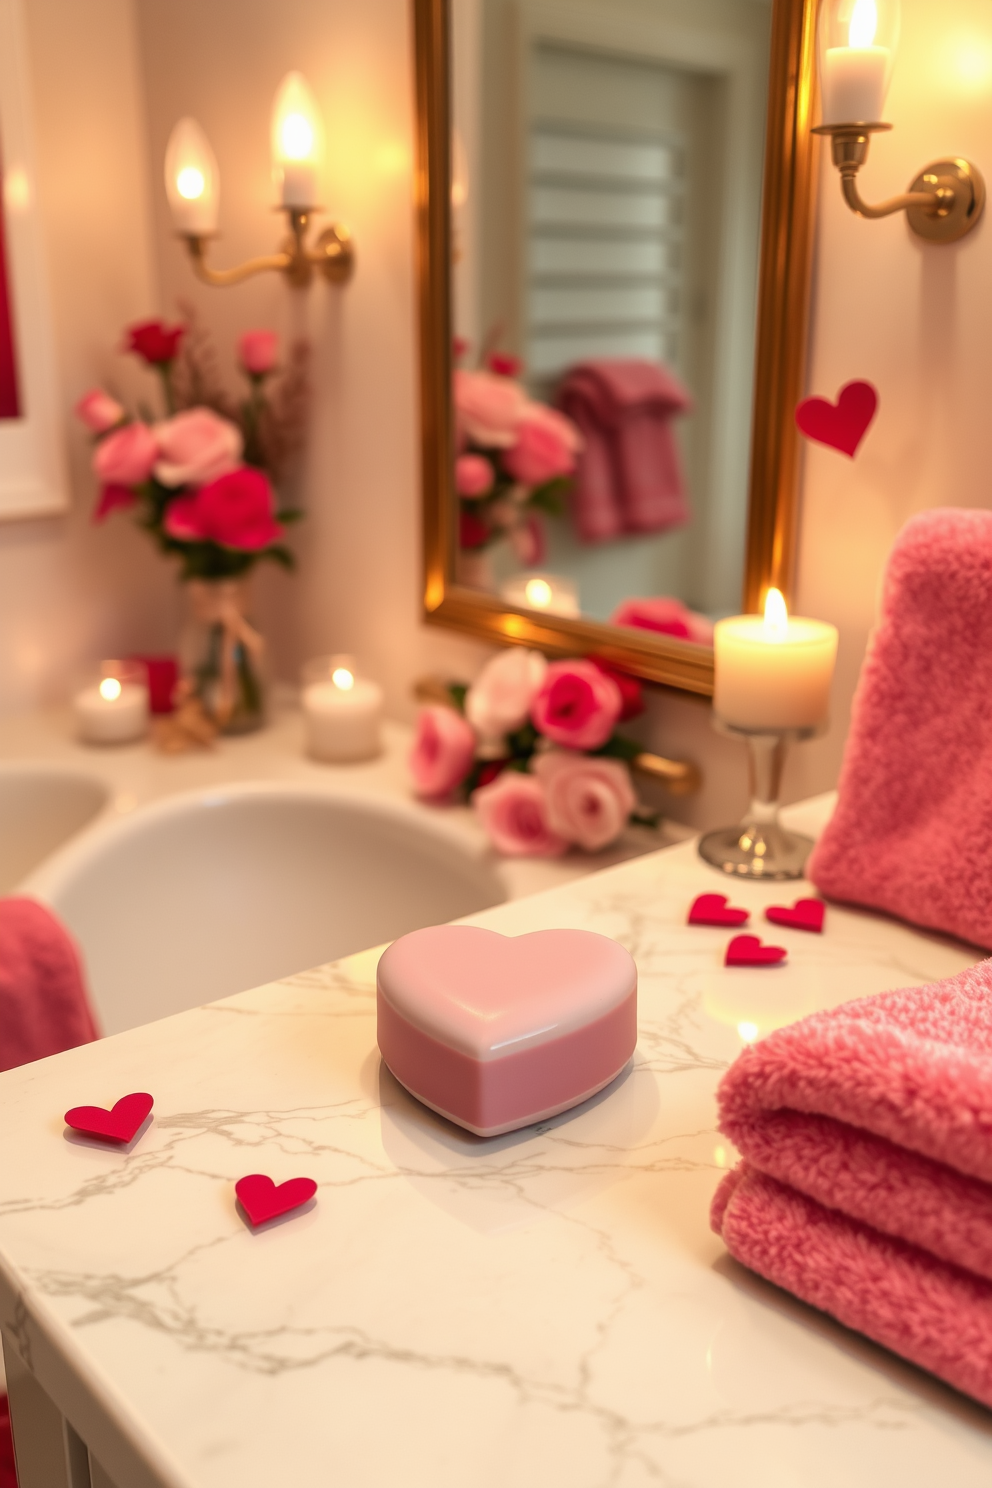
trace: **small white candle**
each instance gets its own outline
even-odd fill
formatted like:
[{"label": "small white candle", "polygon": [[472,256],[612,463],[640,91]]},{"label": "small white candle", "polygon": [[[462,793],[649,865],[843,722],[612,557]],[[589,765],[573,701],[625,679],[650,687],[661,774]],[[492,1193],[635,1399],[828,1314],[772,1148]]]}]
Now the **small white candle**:
[{"label": "small white candle", "polygon": [[114,677],[106,676],[98,683],[82,689],[73,700],[78,729],[83,740],[88,743],[107,744],[130,742],[142,738],[147,731],[149,719],[149,693],[146,685],[132,681],[122,681]]},{"label": "small white candle", "polygon": [[890,48],[874,45],[878,22],[875,0],[856,0],[848,28],[848,46],[827,48],[823,61],[823,122],[828,124],[881,122],[892,54]]},{"label": "small white candle", "polygon": [[[376,757],[381,751],[380,733],[383,704],[383,690],[373,681],[357,676],[347,663],[333,666],[320,678],[305,685],[302,695],[308,753],[319,761],[352,762]],[[320,663],[311,663],[305,672],[305,678],[321,670]]]},{"label": "small white candle", "polygon": [[567,618],[579,618],[581,614],[576,583],[569,578],[543,573],[523,573],[505,581],[501,588],[502,596],[509,604]]},{"label": "small white candle", "polygon": [[766,601],[765,616],[745,615],[718,621],[715,627],[715,685],[713,705],[718,718],[729,725],[751,730],[817,727],[827,719],[838,637],[837,627],[823,621],[788,616],[782,594],[772,588]]}]

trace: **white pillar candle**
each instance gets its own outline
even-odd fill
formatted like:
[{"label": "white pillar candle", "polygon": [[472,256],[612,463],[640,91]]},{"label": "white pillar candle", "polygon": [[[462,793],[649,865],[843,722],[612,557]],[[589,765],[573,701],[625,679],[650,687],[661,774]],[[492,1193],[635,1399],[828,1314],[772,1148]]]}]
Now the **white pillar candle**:
[{"label": "white pillar candle", "polygon": [[149,694],[147,686],[137,682],[121,681],[112,677],[104,677],[101,681],[81,690],[73,700],[77,724],[81,738],[88,743],[109,744],[129,742],[142,738],[147,731],[149,719]]},{"label": "white pillar candle", "polygon": [[781,593],[770,589],[764,616],[747,615],[720,620],[715,627],[715,686],[713,704],[716,715],[726,724],[750,730],[816,727],[826,721],[839,632],[834,625],[815,620],[788,616]]},{"label": "white pillar candle", "polygon": [[873,46],[857,47],[828,48],[824,56],[823,79],[823,123],[830,124],[858,122],[869,123],[881,121],[886,92],[890,52],[888,48]]},{"label": "white pillar candle", "polygon": [[313,681],[304,687],[302,697],[308,753],[318,760],[336,762],[353,762],[375,757],[382,750],[380,733],[383,704],[383,690],[373,681],[358,677],[346,666],[337,666],[322,680]]}]

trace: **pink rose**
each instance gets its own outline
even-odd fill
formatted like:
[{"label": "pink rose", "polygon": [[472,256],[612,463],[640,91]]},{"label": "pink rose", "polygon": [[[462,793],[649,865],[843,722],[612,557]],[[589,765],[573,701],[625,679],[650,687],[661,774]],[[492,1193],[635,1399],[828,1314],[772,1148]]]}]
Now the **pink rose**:
[{"label": "pink rose", "polygon": [[514,647],[501,652],[489,660],[469,689],[465,699],[465,715],[481,738],[486,740],[501,739],[507,734],[518,729],[527,721],[532,703],[542,684],[548,664],[540,652]]},{"label": "pink rose", "polygon": [[529,512],[523,520],[516,523],[509,532],[509,538],[515,557],[526,568],[540,567],[546,556],[547,547],[544,523],[537,513]]},{"label": "pink rose", "polygon": [[548,820],[546,799],[541,784],[534,776],[505,768],[494,782],[478,789],[472,794],[472,804],[496,849],[506,855],[549,857],[560,856],[567,848],[567,842],[553,831]]},{"label": "pink rose", "polygon": [[175,498],[168,506],[164,522],[166,533],[180,541],[212,541],[224,547],[241,551],[258,551],[277,541],[284,533],[274,518],[274,497],[271,485],[263,472],[248,466],[242,466],[192,492]]},{"label": "pink rose", "polygon": [[238,354],[240,362],[245,371],[255,376],[261,376],[271,371],[275,365],[278,339],[276,332],[264,330],[246,331],[238,340]]},{"label": "pink rose", "polygon": [[461,496],[470,499],[485,496],[492,489],[494,482],[494,471],[489,461],[482,456],[470,453],[457,456],[455,467],[455,481],[457,493]]},{"label": "pink rose", "polygon": [[421,709],[418,715],[414,743],[407,761],[416,793],[422,797],[436,798],[448,795],[464,781],[472,767],[475,750],[475,736],[470,726],[460,714],[445,706],[429,706]]},{"label": "pink rose", "polygon": [[141,484],[150,476],[158,451],[156,440],[148,426],[139,421],[111,433],[101,441],[94,452],[92,466],[101,483],[108,486],[131,486]]},{"label": "pink rose", "polygon": [[536,486],[570,473],[575,469],[576,455],[581,445],[581,437],[575,425],[560,412],[537,403],[527,403],[516,431],[516,442],[507,450],[503,460],[507,470],[514,479],[527,486]]},{"label": "pink rose", "polygon": [[484,448],[508,448],[515,443],[517,426],[526,405],[526,399],[520,387],[512,380],[483,371],[470,371],[459,369],[454,372],[454,399],[459,433]]},{"label": "pink rose", "polygon": [[186,485],[202,486],[234,470],[239,463],[243,444],[241,432],[232,422],[203,407],[197,407],[178,414],[154,427],[160,455],[154,473],[160,483],[172,489]]},{"label": "pink rose", "polygon": [[706,617],[687,608],[680,599],[666,597],[629,598],[620,604],[610,617],[611,624],[647,630],[709,646],[713,645],[713,623]]},{"label": "pink rose", "polygon": [[615,840],[623,830],[636,803],[627,765],[618,760],[555,750],[535,757],[531,766],[545,793],[548,820],[553,832],[588,851],[597,851]]},{"label": "pink rose", "polygon": [[74,406],[75,415],[94,433],[101,434],[113,428],[123,420],[125,413],[124,407],[102,389],[96,388],[83,395]]},{"label": "pink rose", "polygon": [[578,750],[594,750],[607,742],[622,711],[623,701],[618,685],[588,660],[554,662],[548,666],[543,684],[532,705],[531,718],[538,731],[555,743]]}]

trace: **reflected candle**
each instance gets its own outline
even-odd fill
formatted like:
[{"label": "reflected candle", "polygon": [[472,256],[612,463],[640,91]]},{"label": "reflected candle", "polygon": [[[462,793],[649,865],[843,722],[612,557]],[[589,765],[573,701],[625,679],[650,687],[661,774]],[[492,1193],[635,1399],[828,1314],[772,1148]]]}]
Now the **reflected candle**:
[{"label": "reflected candle", "polygon": [[80,690],[73,701],[79,735],[86,743],[107,744],[131,742],[142,738],[147,731],[149,719],[149,692],[143,668],[133,664],[106,661],[102,666],[100,680]]},{"label": "reflected candle", "polygon": [[501,587],[502,597],[509,603],[521,608],[527,608],[566,618],[579,618],[581,613],[576,582],[567,577],[542,573],[523,573],[506,580]]},{"label": "reflected candle", "polygon": [[733,727],[756,731],[816,727],[827,720],[830,690],[835,663],[838,635],[835,625],[815,620],[788,616],[784,598],[776,588],[768,592],[764,616],[746,615],[717,621],[714,634],[715,666],[714,711],[721,721]]},{"label": "reflected candle", "polygon": [[307,752],[315,759],[332,762],[354,762],[375,757],[381,750],[380,734],[384,692],[375,682],[357,675],[354,662],[350,657],[334,656],[314,660],[304,667],[302,702],[306,730]]}]

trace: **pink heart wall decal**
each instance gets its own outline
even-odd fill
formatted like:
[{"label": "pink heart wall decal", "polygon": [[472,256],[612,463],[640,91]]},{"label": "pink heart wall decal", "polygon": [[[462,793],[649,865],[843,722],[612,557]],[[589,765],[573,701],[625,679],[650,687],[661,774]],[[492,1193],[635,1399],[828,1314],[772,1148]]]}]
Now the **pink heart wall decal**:
[{"label": "pink heart wall decal", "polygon": [[825,905],[820,899],[807,898],[797,900],[793,907],[771,906],[766,908],[765,915],[770,922],[788,927],[816,933],[822,933],[824,921]]},{"label": "pink heart wall decal", "polygon": [[132,1140],[153,1107],[153,1097],[148,1093],[135,1092],[120,1098],[109,1111],[104,1108],[89,1106],[74,1107],[65,1113],[64,1120],[69,1127],[86,1135],[105,1140],[126,1144]]},{"label": "pink heart wall decal", "polygon": [[300,1177],[288,1180],[277,1186],[268,1175],[253,1174],[240,1178],[235,1186],[236,1195],[252,1225],[256,1226],[296,1209],[309,1201],[316,1193],[317,1183],[308,1177]]},{"label": "pink heart wall decal", "polygon": [[471,926],[438,926],[413,932],[395,941],[380,958],[377,975],[377,1039],[383,1059],[395,1078],[421,1102],[481,1137],[497,1135],[558,1114],[606,1087],[626,1065],[636,1047],[637,968],[626,949],[605,936],[582,930],[549,930],[513,937]]},{"label": "pink heart wall decal", "polygon": [[745,924],[751,915],[748,910],[730,906],[726,895],[707,893],[696,897],[690,909],[688,919],[688,924],[718,926],[737,926]]},{"label": "pink heart wall decal", "polygon": [[870,382],[857,380],[848,383],[841,389],[836,405],[819,396],[806,397],[796,408],[795,419],[799,430],[808,438],[838,450],[853,458],[875,415],[879,401],[877,390]]},{"label": "pink heart wall decal", "polygon": [[725,954],[725,966],[757,966],[778,964],[785,960],[788,952],[785,948],[762,943],[759,937],[752,935],[738,935],[730,941]]}]

